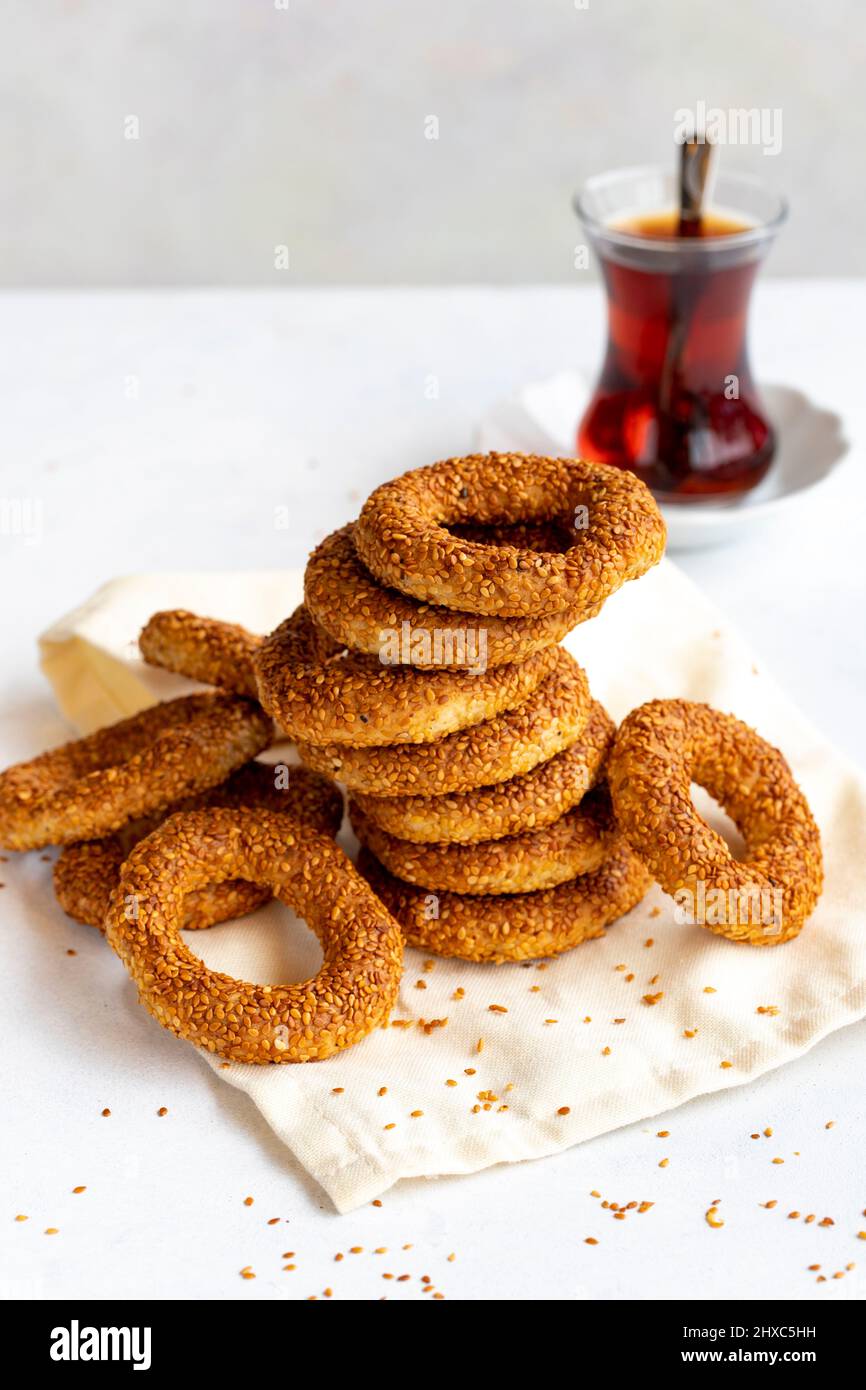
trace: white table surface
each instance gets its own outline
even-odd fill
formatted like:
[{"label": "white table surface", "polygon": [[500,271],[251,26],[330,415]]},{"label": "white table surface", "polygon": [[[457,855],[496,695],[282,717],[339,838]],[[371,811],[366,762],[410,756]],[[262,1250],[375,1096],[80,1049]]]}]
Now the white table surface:
[{"label": "white table surface", "polygon": [[[6,885],[1,940],[4,1015],[2,1289],[7,1297],[305,1298],[331,1287],[335,1298],[420,1298],[424,1273],[450,1298],[850,1298],[864,1295],[859,1270],[817,1286],[805,1266],[819,1262],[827,1275],[866,1255],[863,1100],[866,1023],[837,1032],[804,1058],[770,1075],[537,1163],[502,1167],[472,1177],[402,1183],[373,1208],[340,1217],[272,1135],[247,1098],[220,1082],[189,1047],[164,1034],[142,1011],[119,1027],[107,999],[117,963],[100,937],[58,914],[49,929],[28,930],[27,896],[50,894],[50,867],[33,854],[0,866]],[[352,518],[371,487],[399,470],[469,449],[480,415],[524,381],[597,359],[604,332],[598,289],[458,290],[5,294],[0,321],[0,499],[32,499],[43,508],[40,538],[0,533],[3,633],[0,763],[37,753],[66,734],[36,663],[35,635],[109,577],[126,571],[297,566],[325,533]],[[759,376],[798,387],[842,415],[854,448],[846,465],[797,515],[729,548],[676,558],[737,624],[799,704],[855,760],[866,765],[863,719],[866,470],[860,327],[866,314],[864,281],[764,282],[755,304],[753,355]],[[640,1221],[603,1220],[591,1188],[613,1201],[654,1200]],[[785,1220],[793,1208],[835,1218],[832,1229]],[[703,1215],[712,1198],[721,1198],[726,1228],[711,1231]],[[295,1250],[296,1271],[281,1271],[283,1250]],[[334,1253],[358,1245],[365,1251],[335,1264]],[[773,1141],[749,1139],[771,1125]],[[383,1271],[414,1277],[384,1282]]]}]

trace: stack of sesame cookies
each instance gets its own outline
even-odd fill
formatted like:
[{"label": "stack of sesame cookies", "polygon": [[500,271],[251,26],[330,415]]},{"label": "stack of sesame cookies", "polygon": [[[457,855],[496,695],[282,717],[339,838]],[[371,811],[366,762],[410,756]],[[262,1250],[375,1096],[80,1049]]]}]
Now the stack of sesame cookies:
[{"label": "stack of sesame cookies", "polygon": [[329,536],[312,554],[305,574],[305,606],[265,642],[256,660],[260,700],[297,743],[302,762],[348,786],[350,820],[363,848],[358,865],[400,922],[407,940],[430,951],[476,960],[524,959],[562,951],[595,934],[635,904],[648,886],[648,876],[616,829],[603,774],[615,728],[574,658],[557,643],[572,627],[597,615],[607,594],[657,561],[663,551],[664,527],[649,493],[633,477],[568,461],[489,455],[446,461],[383,485],[367,502],[357,523]]}]

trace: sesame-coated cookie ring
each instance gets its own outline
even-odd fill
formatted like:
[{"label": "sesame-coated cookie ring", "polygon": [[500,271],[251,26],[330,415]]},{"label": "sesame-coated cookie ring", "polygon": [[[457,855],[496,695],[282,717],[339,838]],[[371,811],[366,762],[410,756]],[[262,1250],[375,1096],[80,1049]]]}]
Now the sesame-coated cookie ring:
[{"label": "sesame-coated cookie ring", "polygon": [[0,773],[0,847],[25,850],[101,837],[128,822],[223,781],[230,773],[264,749],[272,741],[272,723],[254,701],[227,694],[198,694],[160,703],[122,721]]},{"label": "sesame-coated cookie ring", "polygon": [[615,832],[609,796],[599,788],[550,826],[499,839],[466,844],[414,844],[375,827],[354,802],[349,805],[350,820],[359,840],[395,877],[426,889],[447,890],[466,895],[524,893],[549,888],[597,869],[608,855]]},{"label": "sesame-coated cookie ring", "polygon": [[554,888],[508,896],[464,896],[450,892],[435,893],[397,880],[386,871],[368,850],[362,849],[357,865],[399,922],[407,943],[432,953],[476,962],[502,963],[554,956],[595,937],[603,936],[605,928],[632,909],[642,899],[651,881],[643,865],[621,838],[607,860],[593,873],[577,877]]},{"label": "sesame-coated cookie ring", "polygon": [[289,737],[321,745],[333,743],[361,747],[409,743],[427,743],[511,709],[532,693],[556,663],[556,648],[540,650],[523,662],[478,672],[442,669],[423,673],[409,666],[385,666],[375,657],[337,650],[328,658],[322,658],[320,632],[302,605],[264,641],[254,661],[261,703]]},{"label": "sesame-coated cookie ring", "polygon": [[327,537],[311,555],[305,571],[304,590],[306,605],[314,620],[335,640],[356,651],[386,658],[392,664],[407,664],[421,668],[473,668],[483,659],[489,667],[525,660],[530,654],[556,643],[579,622],[596,614],[600,605],[589,611],[575,611],[567,608],[558,613],[511,618],[491,616],[480,620],[477,614],[421,603],[379,583],[360,562],[352,540],[353,526],[347,526]]},{"label": "sesame-coated cookie ring", "polygon": [[552,824],[579,802],[600,777],[616,727],[599,702],[593,702],[587,725],[575,743],[528,772],[493,785],[441,795],[395,796],[387,797],[355,792],[352,797],[372,824],[404,840],[422,844],[437,842],[469,844],[511,836]]},{"label": "sesame-coated cookie ring", "polygon": [[[219,785],[100,839],[73,843],[61,851],[53,870],[54,891],[62,908],[77,921],[103,929],[111,895],[118,882],[122,865],[135,845],[173,813],[214,807],[260,807],[289,814],[301,823],[324,834],[336,836],[343,818],[343,798],[338,788],[328,780],[298,765],[276,768],[254,760],[244,766]],[[184,929],[203,929],[232,918],[244,916],[272,898],[270,887],[234,878],[193,891],[184,899]]]},{"label": "sesame-coated cookie ring", "polygon": [[[287,816],[261,810],[217,808],[173,816],[135,847],[124,865],[106,917],[106,936],[134,979],[143,1005],[169,1031],[227,1059],[252,1063],[319,1061],[360,1040],[386,1020],[398,989],[402,966],[402,939],[397,923],[333,841]],[[321,941],[324,959],[320,973],[302,984],[257,986],[210,969],[182,940],[185,896],[209,884],[235,878],[270,886],[275,896],[302,916]]]},{"label": "sesame-coated cookie ring", "polygon": [[[746,724],[707,705],[679,700],[659,700],[644,704],[629,715],[617,733],[607,769],[616,816],[622,832],[664,890],[676,896],[690,919],[731,940],[762,946],[777,945],[797,935],[816,904],[823,884],[822,854],[818,827],[784,757]],[[691,783],[701,785],[731,817],[746,842],[746,859],[735,860],[723,838],[708,826],[692,805]]]},{"label": "sesame-coated cookie ring", "polygon": [[322,747],[300,741],[297,753],[308,767],[340,780],[351,789],[380,796],[443,794],[501,782],[527,771],[560,752],[579,738],[586,726],[592,701],[585,672],[564,648],[553,648],[554,664],[552,672],[522,704],[501,715],[428,744],[396,747],[350,748],[334,744]]},{"label": "sesame-coated cookie ring", "polygon": [[[640,576],[663,556],[666,526],[648,488],[629,471],[579,460],[493,453],[451,459],[405,473],[375,490],[364,505],[354,531],[354,542],[361,560],[380,582],[418,599],[456,609],[504,617],[555,613],[569,606],[576,616],[594,609],[625,582]],[[489,546],[458,538],[446,528],[468,520],[493,525],[508,521],[551,521],[561,524],[570,517],[576,525],[576,541],[564,554],[510,546]]]},{"label": "sesame-coated cookie ring", "polygon": [[252,658],[263,640],[238,625],[198,616],[185,610],[163,610],[153,615],[143,629],[139,638],[139,648],[145,661],[193,680],[239,694],[258,698]]}]

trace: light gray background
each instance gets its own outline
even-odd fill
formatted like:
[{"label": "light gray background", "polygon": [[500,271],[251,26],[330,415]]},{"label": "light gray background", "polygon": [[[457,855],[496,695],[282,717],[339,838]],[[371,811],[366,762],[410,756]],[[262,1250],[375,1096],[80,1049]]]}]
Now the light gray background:
[{"label": "light gray background", "polygon": [[[572,190],[589,174],[617,164],[672,159],[674,112],[704,99],[710,106],[782,109],[782,150],[775,158],[745,147],[722,151],[725,163],[755,170],[792,196],[793,215],[769,263],[773,273],[862,273],[866,267],[863,182],[859,170],[866,133],[863,69],[866,9],[860,0],[590,0],[583,10],[572,0],[179,0],[5,0],[2,6],[0,156],[0,283],[13,285],[219,284],[578,281],[589,273],[572,267],[578,231],[569,207]],[[439,117],[439,140],[425,139],[425,117]],[[289,269],[275,269],[274,247],[288,247]],[[137,141],[123,135],[130,114],[141,123]]]}]

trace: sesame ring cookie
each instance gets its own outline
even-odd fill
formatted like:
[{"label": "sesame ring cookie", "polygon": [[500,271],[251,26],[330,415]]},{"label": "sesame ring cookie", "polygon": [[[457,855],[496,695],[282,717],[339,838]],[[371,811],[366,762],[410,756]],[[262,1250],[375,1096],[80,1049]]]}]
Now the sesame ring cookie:
[{"label": "sesame ring cookie", "polygon": [[376,827],[352,801],[349,807],[350,821],[359,840],[391,874],[404,881],[432,890],[446,890],[465,895],[524,893],[549,888],[597,869],[609,854],[615,831],[609,796],[601,791],[589,795],[552,825],[504,838],[467,844],[413,844]]},{"label": "sesame ring cookie", "polygon": [[298,753],[305,765],[341,781],[352,790],[380,796],[405,795],[435,795],[499,783],[527,771],[562,751],[580,737],[586,726],[592,701],[585,673],[570,654],[560,647],[550,649],[554,659],[553,670],[529,697],[508,712],[428,744],[396,747],[350,748],[333,744],[322,747],[299,741]]},{"label": "sesame ring cookie", "polygon": [[382,797],[355,791],[353,799],[372,825],[412,843],[471,844],[515,835],[552,824],[577,804],[599,779],[617,726],[598,702],[593,702],[586,728],[572,745],[528,772],[499,783],[450,794]]},{"label": "sesame ring cookie", "polygon": [[[106,936],[136,982],[141,1002],[160,1023],[175,1034],[225,1058],[250,1063],[319,1061],[362,1039],[387,1018],[396,997],[402,970],[402,944],[399,926],[333,840],[297,823],[292,817],[260,809],[214,808],[172,816],[135,847],[124,865],[106,917]],[[236,878],[269,886],[275,896],[302,916],[321,941],[324,958],[319,974],[302,984],[258,986],[210,969],[182,940],[185,896],[208,885]]]},{"label": "sesame ring cookie", "polygon": [[139,648],[145,661],[193,680],[257,699],[258,695],[252,660],[263,639],[238,625],[198,616],[185,610],[164,610],[152,615],[139,636]]},{"label": "sesame ring cookie", "polygon": [[0,847],[22,851],[100,837],[135,819],[223,781],[230,773],[264,749],[273,740],[272,724],[256,702],[227,694],[198,694],[163,702],[86,737],[61,746],[0,774]]},{"label": "sesame ring cookie", "polygon": [[595,871],[548,889],[507,896],[464,896],[451,892],[435,893],[401,881],[390,875],[368,850],[362,849],[357,866],[399,922],[406,943],[435,954],[476,962],[504,963],[554,956],[604,934],[605,928],[635,907],[650,886],[650,876],[624,840],[619,839],[611,855]]},{"label": "sesame ring cookie", "polygon": [[594,615],[599,610],[577,611],[567,608],[553,614],[511,618],[491,616],[479,621],[478,615],[420,602],[379,584],[359,560],[352,539],[353,526],[347,526],[327,537],[311,555],[305,571],[304,592],[306,605],[314,620],[335,640],[353,650],[377,656],[392,665],[406,664],[420,668],[474,668],[483,660],[489,668],[523,660],[535,652],[556,643],[579,622]]},{"label": "sesame ring cookie", "polygon": [[[626,581],[639,577],[663,556],[665,525],[649,489],[630,471],[574,459],[555,459],[515,453],[489,454],[450,459],[406,473],[376,489],[364,505],[354,531],[354,542],[361,560],[379,581],[417,599],[455,609],[505,617],[554,613],[568,607],[578,614],[594,609]],[[570,517],[575,524],[575,540],[565,554],[507,545],[491,547],[457,537],[446,528],[468,520],[493,525],[507,521],[552,521],[562,524]]]},{"label": "sesame ring cookie", "polygon": [[[328,780],[297,765],[288,769],[287,787],[273,766],[254,761],[245,765],[218,786],[129,825],[102,839],[72,843],[61,852],[54,866],[53,879],[55,894],[63,910],[77,921],[103,930],[112,892],[119,881],[121,866],[135,845],[173,813],[216,806],[227,807],[248,806],[280,811],[323,834],[336,835],[343,820],[343,798],[338,788]],[[184,929],[202,929],[232,918],[245,915],[272,898],[271,888],[234,878],[190,892],[184,903]]]},{"label": "sesame ring cookie", "polygon": [[322,658],[318,632],[307,610],[302,605],[265,640],[257,654],[255,664],[261,703],[290,738],[321,745],[332,743],[361,747],[408,743],[426,743],[495,716],[526,699],[550,671],[556,660],[555,648],[539,651],[525,661],[477,673],[458,670],[418,671],[409,666],[386,666],[372,656],[346,652],[338,645],[330,657]]},{"label": "sesame ring cookie", "polygon": [[[676,897],[690,919],[731,940],[762,946],[777,945],[797,935],[816,904],[823,884],[822,854],[818,827],[784,757],[746,724],[707,705],[679,700],[656,700],[643,705],[628,715],[616,736],[607,771],[615,812],[622,832],[664,890]],[[691,803],[691,783],[699,784],[718,802],[735,823],[746,843],[746,859],[734,859],[724,839],[707,825]]]}]

